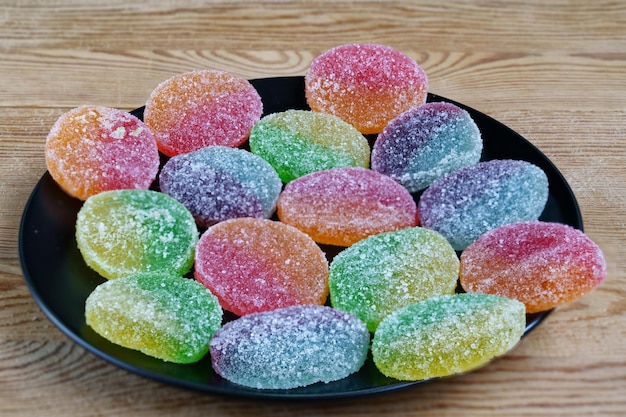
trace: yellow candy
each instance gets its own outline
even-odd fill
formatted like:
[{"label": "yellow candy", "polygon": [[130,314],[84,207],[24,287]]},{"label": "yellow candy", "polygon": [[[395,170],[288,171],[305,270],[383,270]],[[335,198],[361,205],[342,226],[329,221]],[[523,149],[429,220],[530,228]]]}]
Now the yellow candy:
[{"label": "yellow candy", "polygon": [[370,147],[366,138],[352,126],[339,118],[333,115],[301,110],[289,110],[284,112],[270,114],[261,119],[252,130],[249,142],[251,151],[266,160],[277,172],[282,181],[287,183],[304,175],[337,167],[361,167],[368,168],[370,161]]},{"label": "yellow candy", "polygon": [[377,328],[372,345],[373,359],[377,367],[384,375],[402,380],[422,380],[465,372],[481,366],[490,360],[507,352],[519,341],[525,329],[526,318],[524,304],[518,301],[493,295],[475,294],[456,294],[436,297],[408,306],[393,313],[383,320]]},{"label": "yellow candy", "polygon": [[189,363],[198,361],[208,352],[210,339],[221,326],[222,310],[215,296],[199,283],[193,280],[164,273],[145,273],[112,280],[98,286],[87,299],[85,309],[86,323],[102,336],[112,342],[128,348],[138,350],[150,356],[177,363]]},{"label": "yellow candy", "polygon": [[86,263],[93,269],[105,278],[112,279],[143,272],[165,270],[178,275],[186,274],[191,268],[198,238],[198,233],[195,221],[190,212],[180,203],[166,194],[147,190],[116,190],[101,193],[89,198],[78,213],[76,227],[76,238],[78,247]]}]

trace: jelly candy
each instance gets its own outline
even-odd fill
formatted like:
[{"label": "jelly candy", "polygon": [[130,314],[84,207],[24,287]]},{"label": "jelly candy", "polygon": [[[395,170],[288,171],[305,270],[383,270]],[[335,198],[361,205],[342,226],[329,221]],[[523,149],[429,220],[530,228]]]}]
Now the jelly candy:
[{"label": "jelly candy", "polygon": [[210,354],[215,372],[233,383],[259,389],[289,389],[308,385],[319,382],[327,382],[343,379],[361,368],[367,356],[370,339],[369,333],[362,322],[350,314],[324,306],[310,306],[292,306],[267,312],[251,314],[225,324],[210,341]]},{"label": "jelly candy", "polygon": [[351,124],[364,134],[380,133],[388,122],[407,110],[425,103],[428,89],[428,81],[425,72],[414,60],[402,53],[388,46],[373,44],[348,44],[335,47],[316,57],[311,64],[305,77],[305,93],[307,102],[312,110],[335,115]]},{"label": "jelly candy", "polygon": [[441,102],[432,102],[410,109],[392,120],[378,136],[372,150],[371,165],[373,170],[389,176],[397,181],[411,192],[415,192],[425,189],[435,180],[458,169],[479,162],[483,146],[480,131],[468,112],[451,103]]},{"label": "jelly candy", "polygon": [[247,218],[240,218],[223,221],[209,228],[201,237],[196,249],[195,277],[218,297],[223,308],[240,316],[251,313],[265,311],[292,305],[309,304],[324,304],[328,295],[328,263],[323,252],[309,236],[288,225],[267,219]]},{"label": "jelly candy", "polygon": [[242,149],[219,146],[210,146],[193,152],[172,157],[162,168],[159,177],[161,191],[173,197],[183,204],[191,212],[199,226],[206,227],[227,219],[239,217],[248,217],[269,218],[274,213],[278,196],[282,188],[282,183],[274,169],[262,158]]},{"label": "jelly candy", "polygon": [[187,273],[192,268],[195,246],[198,239],[198,231],[193,217],[184,206],[171,197],[159,192],[147,190],[117,190],[100,193],[89,198],[78,212],[76,224],[76,238],[78,247],[87,265],[106,278],[112,279],[143,272],[164,271],[179,275]]},{"label": "jelly candy", "polygon": [[297,228],[308,234],[318,243],[341,246],[348,246],[370,235],[400,229],[417,225],[416,204],[407,190],[388,177],[364,168],[336,168],[306,175],[286,185],[278,200],[277,213],[280,220]]},{"label": "jelly candy", "polygon": [[491,160],[462,168],[435,181],[424,191],[418,204],[418,213],[422,226],[436,230],[446,237],[456,250],[462,250],[482,234],[501,225],[523,221],[537,220],[544,209],[548,196],[548,181],[544,172],[538,167],[526,161],[506,160]]},{"label": "jelly candy", "polygon": [[275,168],[284,183],[310,173],[337,167],[369,167],[370,159],[370,147],[367,139],[352,126],[335,116],[302,110],[289,110],[284,112],[271,114],[262,118],[260,122],[255,125],[250,135],[249,143],[251,151],[265,159]]},{"label": "jelly candy", "polygon": [[536,221],[516,223],[502,226],[487,232],[466,248],[461,257],[461,267],[460,282],[465,291],[493,294],[514,298],[525,304],[527,313],[543,311],[574,300],[590,292],[602,283],[606,276],[606,264],[600,248],[581,231],[563,224]]},{"label": "jelly candy", "polygon": [[493,358],[504,354],[514,347],[524,333],[526,322],[524,305],[518,301],[498,296],[481,294],[457,294],[435,297],[410,305],[391,314],[381,322],[374,336],[371,349],[375,365],[384,375],[401,380],[421,380],[452,375],[469,371],[483,365]]},{"label": "jelly candy", "polygon": [[144,114],[144,121],[154,133],[160,151],[168,156],[191,152],[210,145],[219,145],[236,147],[246,141],[254,124],[261,118],[263,108],[260,96],[253,86],[246,80],[227,72],[215,70],[202,70],[175,75],[159,84],[152,92],[146,103]]},{"label": "jelly candy", "polygon": [[156,177],[159,167],[159,157],[155,138],[145,124],[133,115],[120,110],[99,106],[84,105],[71,110],[59,117],[48,134],[45,147],[45,159],[48,170],[53,178],[66,193],[81,200],[85,200],[91,196],[104,191],[120,189],[148,189]]},{"label": "jelly candy", "polygon": [[133,275],[106,282],[96,287],[86,300],[85,311],[86,323],[102,336],[114,343],[166,361],[178,363],[192,363],[202,358],[209,351],[209,340],[221,326],[222,318],[222,310],[216,298],[205,288],[194,280],[164,273],[155,272]]},{"label": "jelly candy", "polygon": [[357,243],[336,255],[331,263],[329,281],[331,306],[353,313],[367,324],[368,329],[373,332],[383,318],[398,309],[434,296],[455,293],[459,270],[459,261],[455,252],[445,238],[437,232],[419,227],[415,227],[397,231],[384,233],[372,236]]}]

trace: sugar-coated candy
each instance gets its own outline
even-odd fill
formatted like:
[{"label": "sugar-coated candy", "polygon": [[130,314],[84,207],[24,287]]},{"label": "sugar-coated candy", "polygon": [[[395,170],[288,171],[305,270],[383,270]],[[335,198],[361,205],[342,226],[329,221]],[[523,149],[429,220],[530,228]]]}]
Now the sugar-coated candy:
[{"label": "sugar-coated candy", "polygon": [[51,129],[47,137],[45,147],[45,158],[47,169],[52,177],[66,193],[81,200],[85,200],[91,196],[104,191],[122,189],[148,189],[156,177],[159,167],[159,156],[155,138],[146,125],[138,118],[124,111],[101,106],[85,105],[73,109],[60,116]]},{"label": "sugar-coated candy", "polygon": [[328,295],[328,264],[325,255],[310,237],[291,226],[273,220],[252,218],[239,218],[224,221],[213,226],[203,233],[196,248],[195,265],[195,277],[218,297],[223,308],[240,316],[256,312],[260,312],[293,305],[310,304],[324,304]]},{"label": "sugar-coated candy", "polygon": [[602,283],[606,276],[606,265],[601,249],[581,231],[564,224],[535,221],[516,223],[502,226],[487,232],[466,248],[461,257],[460,283],[465,291],[500,295],[519,300],[525,304],[527,313],[533,313],[547,310],[574,300],[592,291]]},{"label": "sugar-coated candy", "polygon": [[101,193],[91,197],[86,201],[78,212],[76,224],[76,239],[78,247],[87,265],[107,279],[113,279],[144,272],[164,271],[182,276],[190,270],[193,264],[195,246],[198,240],[198,230],[192,215],[182,204],[166,194],[149,190],[115,190]]},{"label": "sugar-coated candy", "polygon": [[356,127],[361,132],[365,134],[380,133],[389,121],[411,108],[425,103],[428,89],[428,81],[425,72],[415,61],[406,55],[388,46],[375,44],[349,44],[337,46],[325,52],[314,59],[305,76],[305,93],[307,102],[312,110],[335,115]]},{"label": "sugar-coated candy", "polygon": [[374,235],[355,244],[336,255],[331,263],[329,281],[331,306],[353,313],[367,324],[368,329],[373,332],[384,318],[394,311],[419,301],[435,296],[455,293],[459,270],[459,261],[455,252],[445,238],[435,231],[419,227],[406,229]]},{"label": "sugar-coated candy", "polygon": [[391,121],[378,136],[372,150],[371,163],[372,169],[395,179],[411,192],[415,192],[425,189],[435,180],[460,168],[475,164],[480,160],[483,145],[480,131],[468,112],[452,103],[442,102],[432,102],[408,110]]},{"label": "sugar-coated candy", "polygon": [[274,213],[278,196],[282,188],[282,183],[275,170],[262,158],[242,149],[219,146],[209,146],[192,152],[171,157],[163,167],[159,176],[160,190],[178,200],[191,212],[199,226],[206,227],[227,219],[239,217],[248,217],[269,218]]},{"label": "sugar-coated candy", "polygon": [[209,351],[209,341],[222,324],[222,310],[215,296],[208,290],[196,281],[167,273],[154,272],[128,276],[100,284],[87,298],[85,308],[86,323],[97,333],[114,343],[166,361],[178,363],[191,363],[199,360]]},{"label": "sugar-coated candy", "polygon": [[543,211],[548,198],[548,182],[546,174],[538,167],[528,162],[519,160],[490,160],[459,169],[433,182],[423,193],[418,204],[418,213],[422,226],[438,231],[447,238],[456,250],[462,250],[484,233],[501,225],[517,222],[537,220]]},{"label": "sugar-coated candy", "polygon": [[249,81],[227,72],[215,70],[199,70],[175,75],[159,84],[152,92],[146,103],[144,114],[144,121],[153,131],[160,151],[168,157],[197,150],[210,145],[219,145],[236,147],[246,141],[254,124],[260,119],[263,109],[261,98],[256,90]]},{"label": "sugar-coated candy", "polygon": [[526,322],[524,305],[519,301],[493,295],[477,294],[455,294],[436,297],[410,305],[391,314],[381,322],[374,336],[371,349],[374,362],[380,372],[387,376],[402,380],[421,380],[447,376],[472,370],[485,364],[493,358],[503,355],[514,347],[524,333]]},{"label": "sugar-coated candy", "polygon": [[288,389],[305,386],[319,382],[329,382],[345,378],[361,368],[367,356],[370,339],[369,333],[361,321],[348,313],[323,306],[308,305],[287,307],[267,312],[251,314],[225,324],[216,334],[209,344],[213,368],[217,374],[234,383],[258,389]]},{"label": "sugar-coated candy", "polygon": [[390,178],[374,171],[363,168],[336,168],[306,175],[295,180],[286,185],[278,200],[277,213],[280,220],[297,228],[308,234],[318,243],[340,246],[348,246],[370,235],[418,225],[416,205],[410,193],[403,187]]},{"label": "sugar-coated candy", "polygon": [[366,138],[352,126],[339,118],[331,115],[302,110],[288,110],[284,112],[270,114],[262,118],[254,127],[251,132],[249,142],[251,151],[265,159],[275,168],[283,182],[287,183],[294,179],[313,172],[339,167],[369,167],[370,159],[370,147]]}]

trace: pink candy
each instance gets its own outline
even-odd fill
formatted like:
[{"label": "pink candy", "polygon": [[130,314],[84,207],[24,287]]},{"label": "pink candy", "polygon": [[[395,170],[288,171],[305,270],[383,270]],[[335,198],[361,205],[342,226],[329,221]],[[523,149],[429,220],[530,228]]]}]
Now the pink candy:
[{"label": "pink candy", "polygon": [[147,100],[144,115],[145,122],[154,133],[160,151],[168,156],[191,152],[210,145],[218,145],[236,147],[242,144],[248,137],[253,126],[260,118],[263,108],[260,96],[253,86],[246,80],[226,72],[214,70],[204,70],[175,75],[157,86]]},{"label": "pink candy", "polygon": [[542,222],[516,223],[502,226],[484,234],[466,249],[461,256],[460,282],[465,291],[493,294],[517,299],[525,304],[527,313],[543,311],[576,299],[590,292],[602,283],[606,276],[606,265],[600,248],[581,231],[563,224]]},{"label": "pink candy", "polygon": [[418,221],[416,205],[412,197],[406,189],[388,177],[373,171],[362,168],[336,168],[306,175],[289,183],[279,197],[277,211],[280,220],[297,228],[308,234],[318,243],[341,246],[348,246],[371,235],[416,226]]},{"label": "pink candy", "polygon": [[223,308],[239,315],[272,310],[283,307],[306,304],[324,304],[328,295],[328,264],[324,254],[309,236],[288,225],[270,220],[253,218],[238,218],[221,222],[208,229],[201,237],[196,249],[195,266],[195,278],[217,296]]}]

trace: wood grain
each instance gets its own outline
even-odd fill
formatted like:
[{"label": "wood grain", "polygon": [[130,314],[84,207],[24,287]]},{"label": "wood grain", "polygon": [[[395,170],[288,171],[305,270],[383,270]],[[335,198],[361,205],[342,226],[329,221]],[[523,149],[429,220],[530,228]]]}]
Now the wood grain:
[{"label": "wood grain", "polygon": [[[455,2],[429,1],[269,1],[165,0],[86,2],[79,0],[4,0],[0,12],[0,284],[0,415],[15,416],[175,416],[251,415],[344,416],[552,416],[625,415],[626,405],[626,360],[623,353],[626,334],[626,107],[626,2],[564,0],[502,1],[468,0]],[[208,395],[164,385],[127,372],[100,359],[72,342],[46,318],[30,295],[22,275],[17,248],[20,218],[31,191],[46,169],[43,154],[46,134],[58,116],[69,108],[87,103],[130,109],[141,106],[156,85],[173,74],[200,68],[222,69],[249,78],[304,75],[313,57],[330,47],[349,42],[376,42],[394,46],[417,60],[428,73],[431,91],[468,105],[494,117],[529,139],[556,164],[574,191],[582,211],[586,233],[603,249],[608,265],[608,280],[595,292],[556,310],[511,352],[476,372],[393,393],[361,399],[321,402],[263,402]]]},{"label": "wood grain", "polygon": [[[271,50],[183,50],[118,50],[108,51],[53,49],[30,49],[8,52],[0,63],[0,71],[5,75],[6,83],[3,87],[3,104],[14,106],[75,106],[86,102],[119,107],[137,107],[143,104],[157,84],[176,73],[205,68],[226,70],[247,78],[304,75],[309,64],[316,55],[316,50],[283,51]],[[554,53],[542,55],[538,54],[467,52],[437,52],[419,51],[413,46],[403,51],[418,61],[428,74],[432,92],[453,98],[490,114],[504,109],[533,110],[561,108],[565,103],[568,110],[585,111],[591,108],[606,110],[622,110],[623,102],[622,92],[623,76],[626,72],[626,52],[619,60],[614,56]],[[23,83],[39,84],[39,94],[33,97]],[[51,77],[59,82],[50,83]],[[573,95],[579,99],[570,100]]]}]

